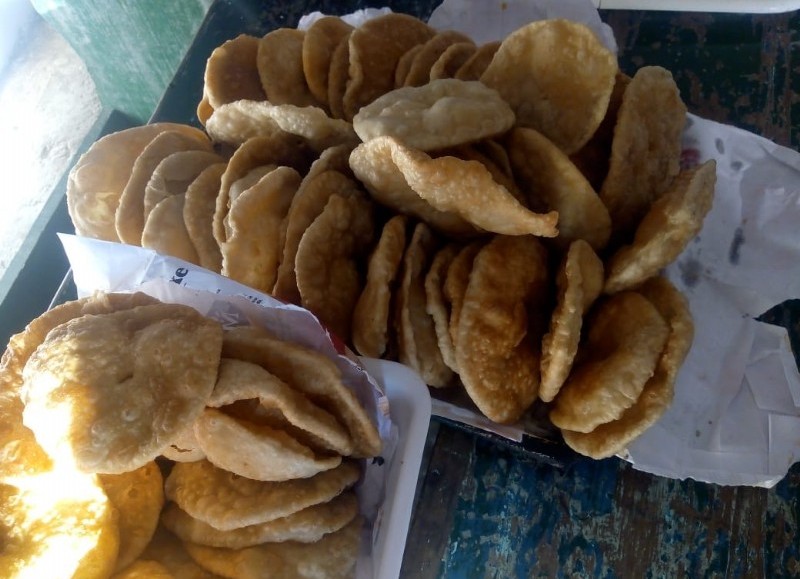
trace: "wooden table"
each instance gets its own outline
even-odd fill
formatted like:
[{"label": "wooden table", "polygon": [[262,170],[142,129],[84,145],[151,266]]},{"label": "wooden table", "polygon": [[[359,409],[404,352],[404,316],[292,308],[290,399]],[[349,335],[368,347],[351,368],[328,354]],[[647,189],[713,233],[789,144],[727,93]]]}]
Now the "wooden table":
[{"label": "wooden table", "polygon": [[[639,472],[615,458],[603,461],[580,460],[563,469],[435,421],[431,423],[403,565],[402,577],[492,577],[767,577],[800,576],[798,544],[800,469],[796,467],[774,489],[728,488],[688,481],[668,480]],[[630,73],[644,64],[657,64],[672,69],[690,111],[711,119],[737,125],[786,145],[798,146],[798,116],[795,39],[800,15],[721,15],[620,11],[601,14],[617,33],[622,70]],[[216,1],[153,119],[187,122],[202,90],[202,70],[211,49],[242,32],[258,35],[278,26],[295,26],[301,14],[314,10],[342,14],[367,5],[363,2],[288,2],[269,4],[252,1]],[[427,17],[437,2],[386,2],[396,10]],[[798,319],[780,313],[795,326]]]}]

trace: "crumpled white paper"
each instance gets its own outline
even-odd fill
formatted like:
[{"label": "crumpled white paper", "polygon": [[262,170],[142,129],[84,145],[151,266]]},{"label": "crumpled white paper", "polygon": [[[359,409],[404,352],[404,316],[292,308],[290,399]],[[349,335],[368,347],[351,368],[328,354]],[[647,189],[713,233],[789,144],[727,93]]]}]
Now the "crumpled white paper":
[{"label": "crumpled white paper", "polygon": [[612,29],[602,21],[593,4],[587,0],[446,0],[432,12],[428,22],[431,26],[439,30],[456,30],[467,35],[479,44],[502,40],[512,32],[529,22],[547,19],[565,19],[584,23],[594,30],[597,35],[610,50],[617,53],[617,43]]},{"label": "crumpled white paper", "polygon": [[683,142],[685,159],[701,162],[713,157],[717,162],[717,183],[714,204],[699,235],[665,273],[688,298],[695,322],[695,341],[677,380],[674,403],[658,423],[630,446],[628,458],[638,468],[666,476],[689,477],[719,484],[773,486],[800,456],[800,379],[786,330],[753,319],[786,299],[800,298],[800,236],[796,225],[800,222],[800,154],[748,132],[690,115]]},{"label": "crumpled white paper", "polygon": [[[309,347],[329,357],[341,371],[343,381],[355,394],[368,413],[375,419],[383,444],[382,461],[367,461],[362,482],[357,489],[361,514],[369,521],[364,533],[373,533],[362,545],[372,547],[373,552],[363,549],[357,562],[357,579],[373,578],[374,553],[376,545],[382,545],[379,526],[371,528],[381,517],[382,505],[386,497],[387,473],[393,460],[398,443],[398,430],[390,418],[388,398],[375,381],[343,347],[335,342],[314,316],[306,310],[283,302],[236,282],[177,258],[161,255],[149,249],[69,235],[59,234],[72,269],[72,275],[80,298],[98,292],[127,292],[140,291],[168,303],[179,303],[192,306],[202,314],[218,321],[225,327],[257,325],[267,329],[277,336]],[[387,532],[388,525],[383,525],[383,533]]]},{"label": "crumpled white paper", "polygon": [[[785,300],[800,296],[800,154],[745,131],[690,115],[684,138],[684,160],[690,164],[716,158],[718,178],[714,205],[699,236],[665,273],[688,297],[696,327],[695,341],[677,381],[674,403],[660,421],[633,443],[625,457],[638,469],[673,478],[689,478],[726,485],[754,485],[770,487],[780,480],[800,455],[800,379],[785,329],[755,321],[756,317]],[[589,0],[447,0],[432,13],[429,23],[437,29],[457,29],[479,42],[501,39],[527,22],[544,18],[565,18],[584,22],[595,28],[611,49],[617,48],[611,32]],[[446,403],[435,402],[434,413],[457,419],[461,409],[451,417]],[[506,428],[499,434],[518,440],[523,432]]]}]

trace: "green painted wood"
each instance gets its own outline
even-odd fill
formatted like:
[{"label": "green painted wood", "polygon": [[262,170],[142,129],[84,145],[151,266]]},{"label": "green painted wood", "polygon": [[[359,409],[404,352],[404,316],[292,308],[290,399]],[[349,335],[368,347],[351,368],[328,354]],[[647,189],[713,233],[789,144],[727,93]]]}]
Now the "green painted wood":
[{"label": "green painted wood", "polygon": [[170,80],[173,76],[204,17],[211,0],[69,0],[31,0],[34,7],[50,25],[63,35],[84,62],[95,83],[101,102],[105,107],[121,111],[141,124],[148,120]]},{"label": "green painted wood", "polygon": [[744,128],[780,143],[797,148],[800,144],[800,78],[795,72],[798,60],[797,35],[800,28],[800,13],[758,15],[616,11],[603,11],[602,17],[615,31],[620,48],[620,67],[630,74],[642,65],[661,65],[671,70],[691,111],[703,117]]}]

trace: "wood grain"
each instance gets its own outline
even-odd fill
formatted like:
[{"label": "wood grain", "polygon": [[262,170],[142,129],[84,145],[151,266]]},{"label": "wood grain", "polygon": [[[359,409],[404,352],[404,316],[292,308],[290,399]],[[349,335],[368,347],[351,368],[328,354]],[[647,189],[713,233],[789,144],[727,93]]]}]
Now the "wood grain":
[{"label": "wood grain", "polygon": [[453,427],[434,424],[435,438],[412,524],[404,561],[402,577],[465,577],[472,578],[553,577],[777,577],[800,572],[796,538],[800,469],[796,467],[775,489],[728,487],[656,477],[636,470],[618,459],[578,462],[565,470],[533,460],[512,450],[499,447]]}]

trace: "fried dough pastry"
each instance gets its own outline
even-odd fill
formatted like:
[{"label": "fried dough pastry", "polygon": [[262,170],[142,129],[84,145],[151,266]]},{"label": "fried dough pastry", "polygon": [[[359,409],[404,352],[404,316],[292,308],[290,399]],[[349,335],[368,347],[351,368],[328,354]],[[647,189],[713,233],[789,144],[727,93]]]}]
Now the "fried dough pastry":
[{"label": "fried dough pastry", "polygon": [[655,277],[636,289],[652,303],[669,325],[669,335],[653,376],[646,382],[639,399],[616,420],[598,426],[588,434],[566,430],[562,431],[565,442],[577,452],[598,459],[605,458],[623,452],[629,444],[661,417],[673,399],[675,381],[679,370],[691,346],[694,330],[691,314],[685,297],[665,278]]},{"label": "fried dough pastry", "polygon": [[550,420],[558,427],[579,432],[590,432],[600,425],[617,419],[637,401],[646,383],[653,375],[669,334],[669,327],[654,305],[639,293],[630,291],[617,294],[601,303],[589,321],[587,338],[582,347],[587,359],[575,368],[563,386],[550,413]]},{"label": "fried dough pastry", "polygon": [[543,339],[542,346],[540,399],[546,402],[552,401],[568,377],[579,346],[584,316],[601,292],[603,281],[603,264],[589,244],[581,240],[576,240],[571,245],[559,269],[556,280],[558,290],[557,303],[551,317],[549,330]]},{"label": "fried dough pastry", "polygon": [[456,340],[456,361],[461,379],[469,396],[487,417],[499,423],[511,423],[517,420],[536,398],[539,386],[539,367],[541,336],[537,330],[537,317],[544,303],[549,281],[544,247],[536,238],[529,236],[509,237],[497,236],[480,250],[475,256],[458,322],[458,332]]},{"label": "fried dough pastry", "polygon": [[201,413],[213,388],[219,363],[223,332],[220,325],[187,306],[159,303],[116,312],[75,318],[54,328],[31,356],[23,371],[24,423],[34,432],[37,440],[51,456],[69,463],[86,472],[117,474],[138,468],[157,457],[181,431]]}]

